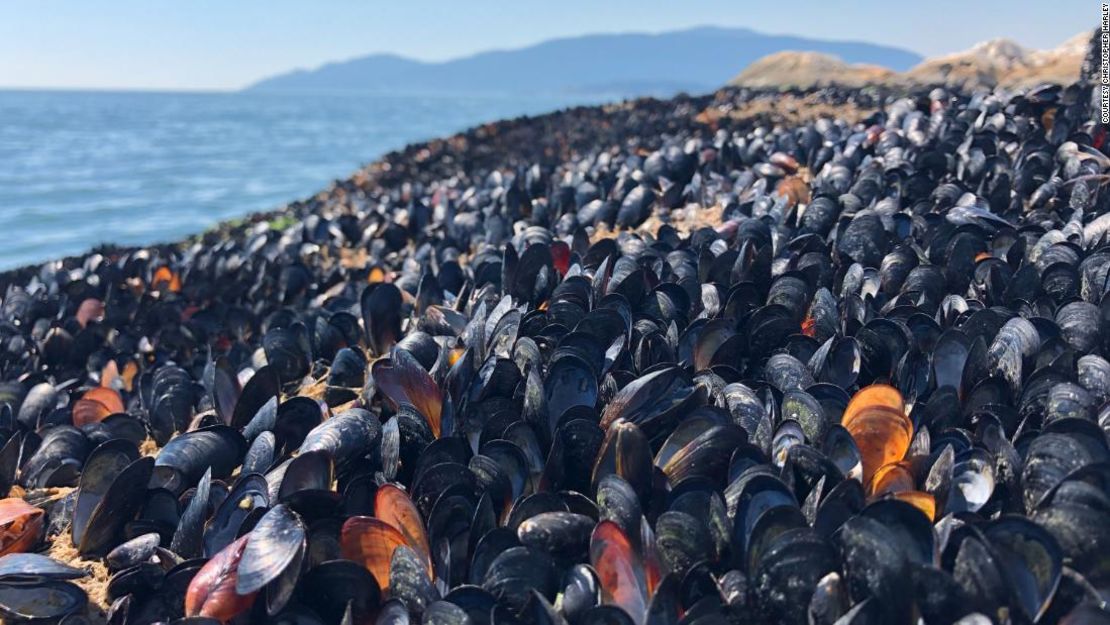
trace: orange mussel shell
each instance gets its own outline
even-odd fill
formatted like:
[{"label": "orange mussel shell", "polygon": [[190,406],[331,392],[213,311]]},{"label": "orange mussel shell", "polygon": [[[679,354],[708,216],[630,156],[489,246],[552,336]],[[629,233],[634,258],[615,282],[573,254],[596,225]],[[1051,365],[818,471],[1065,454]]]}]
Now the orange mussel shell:
[{"label": "orange mussel shell", "polygon": [[17,496],[0,500],[0,556],[12,553],[27,552],[37,543],[43,533],[44,521],[44,511],[27,503]]},{"label": "orange mussel shell", "polygon": [[402,349],[392,356],[376,360],[371,366],[371,374],[380,391],[395,407],[403,403],[410,404],[425,417],[434,435],[439,438],[441,429],[441,416],[443,404],[442,391],[433,379],[413,357]]},{"label": "orange mussel shell", "polygon": [[934,496],[926,492],[915,490],[894,493],[895,498],[909,503],[920,510],[929,518],[930,522],[935,521],[936,508],[936,504]]},{"label": "orange mussel shell", "polygon": [[94,388],[85,393],[74,405],[72,412],[74,425],[80,427],[92,423],[100,422],[108,416],[112,414],[124,412],[125,408],[121,396],[114,389],[102,386]]},{"label": "orange mussel shell", "polygon": [[860,451],[863,471],[863,483],[870,485],[873,477],[880,467],[902,460],[910,446],[913,435],[913,425],[905,413],[901,395],[895,388],[884,385],[873,385],[860,390],[851,400],[844,413],[842,424],[851,435]]},{"label": "orange mussel shell", "polygon": [[342,556],[362,565],[372,573],[383,593],[389,589],[391,562],[393,553],[396,548],[407,544],[405,537],[398,529],[378,518],[363,516],[350,517],[343,525],[340,534],[340,546]]},{"label": "orange mussel shell", "polygon": [[635,622],[641,622],[646,611],[648,603],[648,584],[643,560],[633,547],[629,539],[617,524],[611,521],[606,520],[599,523],[594,530],[589,547],[591,563],[597,572],[602,592],[603,602],[616,605],[632,616]]},{"label": "orange mussel shell", "polygon": [[915,488],[914,478],[908,467],[904,463],[894,462],[883,466],[876,470],[868,486],[868,493],[873,496],[879,496],[909,491]]},{"label": "orange mussel shell", "polygon": [[860,389],[850,400],[843,413],[841,421],[845,426],[862,411],[884,408],[894,411],[900,414],[904,413],[905,405],[900,392],[894,387],[884,384],[875,384]]},{"label": "orange mussel shell", "polygon": [[151,281],[151,286],[152,290],[164,290],[172,292],[180,292],[182,287],[181,281],[178,275],[168,267],[163,266],[156,271]]},{"label": "orange mussel shell", "polygon": [[431,563],[431,550],[420,513],[407,493],[393,484],[385,484],[378,489],[375,498],[374,510],[376,517],[397,529],[404,537],[406,542],[427,563]]}]

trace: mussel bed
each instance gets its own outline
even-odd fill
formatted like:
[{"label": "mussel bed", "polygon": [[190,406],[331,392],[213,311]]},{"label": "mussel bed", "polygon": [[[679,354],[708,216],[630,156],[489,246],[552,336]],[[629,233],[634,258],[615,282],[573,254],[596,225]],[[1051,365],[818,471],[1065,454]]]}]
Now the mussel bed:
[{"label": "mussel bed", "polygon": [[784,93],[728,89],[707,96],[646,99],[494,123],[393,153],[313,198],[176,245],[103,250],[0,275],[0,615],[5,622],[569,625],[1107,623],[1110,576],[1110,160],[1106,128],[1095,123],[1091,82],[1015,93],[830,88]]}]

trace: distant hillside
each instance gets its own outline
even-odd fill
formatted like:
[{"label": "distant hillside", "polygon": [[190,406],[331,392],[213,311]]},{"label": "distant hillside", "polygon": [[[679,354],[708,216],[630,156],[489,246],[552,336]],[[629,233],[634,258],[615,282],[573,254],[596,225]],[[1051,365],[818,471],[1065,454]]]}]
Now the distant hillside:
[{"label": "distant hillside", "polygon": [[748,29],[705,27],[658,34],[601,34],[552,40],[516,50],[491,51],[444,62],[427,63],[393,55],[377,54],[342,62],[330,63],[313,70],[298,70],[268,78],[247,87],[253,91],[318,91],[375,90],[398,92],[557,92],[606,91],[631,94],[670,94],[682,90],[694,92],[715,89],[735,74],[736,69],[774,52],[803,49],[835,55],[849,63],[871,63],[902,71],[921,61],[920,55],[903,49],[858,42],[816,40],[791,36],[762,34]]},{"label": "distant hillside", "polygon": [[980,85],[990,87],[997,85],[1012,87],[1027,87],[1047,82],[1060,83],[1071,83],[1078,78],[1081,64],[1090,38],[1090,31],[1084,31],[1055,48],[1047,50],[1027,49],[1008,39],[996,39],[980,43],[965,51],[950,55],[928,59],[905,74],[905,79],[911,82],[930,84],[939,83],[968,86]]},{"label": "distant hillside", "polygon": [[855,87],[887,81],[897,74],[892,70],[874,64],[849,64],[832,55],[812,52],[783,51],[760,59],[746,67],[732,82],[740,85],[757,88],[780,87],[812,88],[834,84],[849,87]]},{"label": "distant hillside", "polygon": [[1091,34],[1086,30],[1053,49],[1045,50],[1027,49],[1008,39],[996,39],[980,43],[965,51],[927,59],[907,71],[899,72],[892,66],[852,65],[848,60],[829,55],[810,52],[787,51],[769,55],[751,64],[733,79],[730,84],[753,87],[808,87],[831,84],[855,87],[867,84],[906,85],[912,84],[991,88],[998,86],[1013,88],[1029,87],[1044,83],[1067,84],[1077,79]]}]

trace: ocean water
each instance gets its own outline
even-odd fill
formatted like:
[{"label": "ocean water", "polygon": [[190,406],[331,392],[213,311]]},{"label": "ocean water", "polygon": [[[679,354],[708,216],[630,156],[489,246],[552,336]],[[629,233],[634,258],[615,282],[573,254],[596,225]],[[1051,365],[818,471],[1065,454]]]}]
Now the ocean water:
[{"label": "ocean water", "polygon": [[307,197],[385,153],[410,143],[449,134],[480,123],[613,99],[602,95],[481,96],[346,94],[322,95],[227,93],[0,91],[0,270],[80,253],[99,243],[138,245],[174,240],[203,230],[218,222]]}]

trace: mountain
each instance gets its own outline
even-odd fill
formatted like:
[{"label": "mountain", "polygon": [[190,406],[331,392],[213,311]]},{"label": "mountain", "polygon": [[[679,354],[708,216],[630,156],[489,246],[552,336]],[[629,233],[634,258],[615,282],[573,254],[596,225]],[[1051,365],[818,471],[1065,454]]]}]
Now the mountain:
[{"label": "mountain", "polygon": [[829,84],[857,87],[866,84],[907,85],[945,85],[969,88],[986,87],[1026,88],[1045,83],[1067,84],[1077,80],[1091,34],[1086,30],[1053,49],[1044,50],[1028,49],[1008,39],[995,39],[979,43],[964,51],[927,59],[904,72],[892,71],[898,68],[852,64],[831,55],[809,52],[787,51],[769,55],[752,63],[731,81],[733,85],[755,87],[805,87]]},{"label": "mountain", "polygon": [[703,27],[657,34],[599,34],[551,40],[520,49],[491,51],[442,62],[422,62],[393,55],[379,54],[324,65],[312,70],[298,70],[266,78],[246,88],[252,91],[330,91],[385,90],[393,92],[439,92],[478,93],[614,91],[624,93],[672,94],[677,91],[707,91],[717,88],[740,68],[766,55],[788,49],[803,49],[835,55],[849,63],[873,63],[903,71],[921,60],[920,56],[904,49],[859,42],[818,40],[784,35],[771,35],[740,28]]}]

